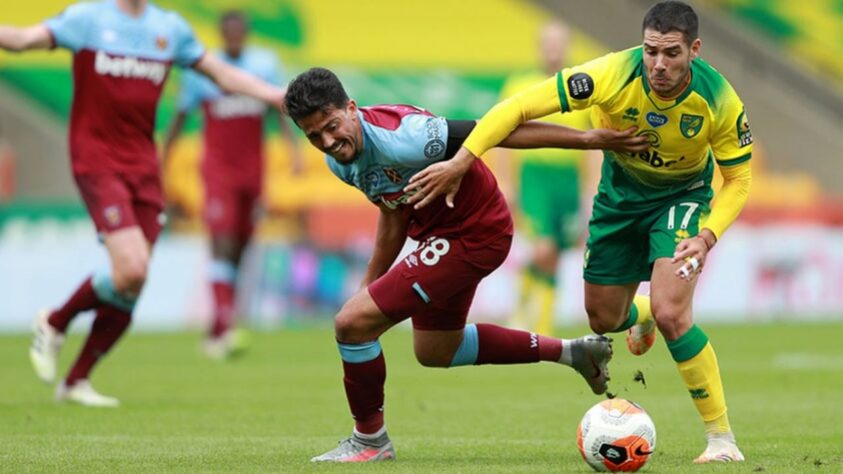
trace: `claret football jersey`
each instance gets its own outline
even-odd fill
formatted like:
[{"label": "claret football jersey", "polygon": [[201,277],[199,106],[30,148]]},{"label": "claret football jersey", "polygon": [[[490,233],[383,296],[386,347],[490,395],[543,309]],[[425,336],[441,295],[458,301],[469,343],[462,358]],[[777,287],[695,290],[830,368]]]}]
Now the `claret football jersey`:
[{"label": "claret football jersey", "polygon": [[74,173],[131,172],[158,172],[158,162],[153,137],[157,104],[170,69],[173,64],[188,68],[198,62],[204,53],[204,48],[196,39],[189,25],[176,13],[163,10],[150,3],[139,16],[131,16],[119,9],[115,0],[73,4],[56,17],[45,22],[56,46],[68,49],[73,52],[73,102],[70,120],[70,151]]}]

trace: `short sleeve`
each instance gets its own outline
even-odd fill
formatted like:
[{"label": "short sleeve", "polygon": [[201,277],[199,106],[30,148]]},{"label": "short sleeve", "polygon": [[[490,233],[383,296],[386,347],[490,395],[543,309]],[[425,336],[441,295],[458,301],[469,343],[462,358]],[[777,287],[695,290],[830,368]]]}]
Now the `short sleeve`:
[{"label": "short sleeve", "polygon": [[732,88],[728,87],[723,93],[722,102],[715,110],[715,126],[712,131],[711,144],[712,151],[717,162],[721,166],[731,166],[745,162],[751,158],[753,140],[747,116],[742,102]]},{"label": "short sleeve", "polygon": [[425,167],[431,163],[445,159],[446,145],[448,138],[448,128],[446,118],[421,114],[410,114],[403,117],[399,128],[391,133],[390,140],[393,144],[390,148],[394,159],[399,163],[408,167]]},{"label": "short sleeve", "polygon": [[564,69],[556,74],[556,82],[559,98],[561,111],[583,110],[595,105],[605,104],[631,80],[638,72],[641,56],[641,48],[635,48],[615,53],[611,53],[578,66]]},{"label": "short sleeve", "polygon": [[83,48],[87,39],[88,33],[91,29],[91,25],[96,17],[95,10],[95,4],[87,3],[78,3],[70,6],[58,15],[45,21],[45,25],[49,30],[52,36],[56,46],[66,48],[74,52],[76,52]]},{"label": "short sleeve", "polygon": [[187,22],[178,15],[174,14],[175,18],[175,23],[176,47],[174,53],[174,63],[185,68],[192,67],[200,60],[205,53],[205,49],[195,36],[193,30]]},{"label": "short sleeve", "polygon": [[180,94],[179,95],[178,107],[180,112],[190,112],[199,107],[204,99],[202,95],[202,85],[201,81],[202,77],[197,73],[191,70],[185,70],[182,77]]}]

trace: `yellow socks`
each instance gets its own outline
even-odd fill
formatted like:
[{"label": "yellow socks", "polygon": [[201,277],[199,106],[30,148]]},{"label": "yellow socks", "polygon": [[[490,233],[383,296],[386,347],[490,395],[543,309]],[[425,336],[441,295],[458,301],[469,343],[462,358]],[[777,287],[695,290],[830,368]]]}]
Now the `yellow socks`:
[{"label": "yellow socks", "polygon": [[668,348],[677,364],[681,376],[701,417],[705,423],[707,434],[726,433],[730,431],[724,392],[715,353],[706,335],[698,326],[694,326],[676,340],[667,342]]},{"label": "yellow socks", "polygon": [[521,275],[521,288],[519,308],[512,322],[513,326],[545,335],[551,335],[553,331],[554,319],[555,287],[555,278],[543,275],[531,268],[526,268]]}]

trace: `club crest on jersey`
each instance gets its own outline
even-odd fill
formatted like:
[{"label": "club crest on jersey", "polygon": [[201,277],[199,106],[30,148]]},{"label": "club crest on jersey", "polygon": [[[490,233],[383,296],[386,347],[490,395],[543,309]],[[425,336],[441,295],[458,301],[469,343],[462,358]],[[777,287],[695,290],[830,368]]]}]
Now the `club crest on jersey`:
[{"label": "club crest on jersey", "polygon": [[668,121],[668,117],[662,114],[657,113],[653,112],[648,112],[646,115],[646,120],[652,127],[656,128],[665,125]]},{"label": "club crest on jersey", "polygon": [[739,116],[737,122],[737,134],[739,142],[739,147],[744,147],[749,145],[753,143],[753,140],[749,124],[744,109]]},{"label": "club crest on jersey", "polygon": [[690,139],[696,136],[701,130],[703,125],[704,117],[698,115],[686,114],[682,114],[680,121],[680,130],[683,136]]},{"label": "club crest on jersey", "polygon": [[122,220],[122,216],[119,207],[115,205],[106,207],[103,211],[103,214],[109,226],[114,227],[118,226]]},{"label": "club crest on jersey", "polygon": [[383,172],[392,183],[398,184],[402,182],[402,176],[398,171],[393,168],[389,167],[383,168]]},{"label": "club crest on jersey", "polygon": [[155,41],[156,43],[156,47],[160,50],[166,50],[169,43],[167,38],[163,36],[158,36]]}]

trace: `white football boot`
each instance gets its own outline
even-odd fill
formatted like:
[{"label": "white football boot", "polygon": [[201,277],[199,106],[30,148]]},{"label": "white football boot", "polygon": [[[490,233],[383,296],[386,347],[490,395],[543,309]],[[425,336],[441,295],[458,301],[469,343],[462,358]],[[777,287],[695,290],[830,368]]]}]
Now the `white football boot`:
[{"label": "white football boot", "polygon": [[30,360],[37,377],[45,383],[53,383],[56,377],[59,352],[64,342],[64,335],[48,323],[48,319],[50,312],[46,310],[42,310],[37,315],[33,324],[33,339],[29,350]]},{"label": "white football boot", "polygon": [[71,402],[90,407],[119,407],[119,401],[115,398],[103,395],[95,391],[87,379],[81,379],[76,381],[73,385],[68,387],[63,380],[57,387],[55,397],[55,402]]},{"label": "white football boot", "polygon": [[745,460],[744,456],[738,448],[733,433],[728,433],[708,435],[708,445],[704,452],[694,460],[694,463],[699,464],[718,462],[741,462]]}]

